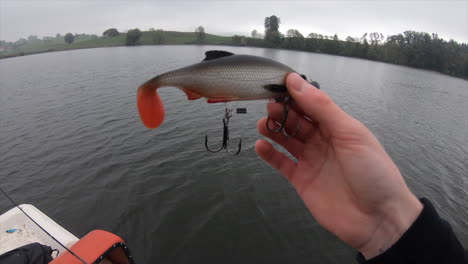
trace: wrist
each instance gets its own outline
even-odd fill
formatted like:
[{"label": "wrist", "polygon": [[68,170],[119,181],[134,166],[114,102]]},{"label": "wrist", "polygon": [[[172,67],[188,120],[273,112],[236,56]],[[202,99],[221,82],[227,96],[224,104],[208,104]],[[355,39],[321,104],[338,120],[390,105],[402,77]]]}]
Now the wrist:
[{"label": "wrist", "polygon": [[419,200],[408,190],[408,194],[402,199],[389,201],[385,206],[382,206],[383,212],[380,217],[380,220],[374,232],[365,244],[358,249],[366,259],[372,258],[384,252],[397,242],[410,227],[421,213],[423,206]]}]

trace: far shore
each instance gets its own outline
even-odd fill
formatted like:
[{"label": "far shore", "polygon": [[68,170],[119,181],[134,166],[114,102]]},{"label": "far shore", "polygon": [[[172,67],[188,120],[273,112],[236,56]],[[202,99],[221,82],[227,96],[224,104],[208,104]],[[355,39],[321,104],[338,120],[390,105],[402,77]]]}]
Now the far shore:
[{"label": "far shore", "polygon": [[[41,39],[35,38],[10,43],[9,50],[0,50],[0,59],[4,59],[51,52],[96,48],[111,47],[151,45],[209,45],[238,46],[293,50],[357,58],[388,63],[433,71],[460,78],[468,79],[468,47],[465,43],[460,44],[452,40],[448,42],[438,38],[431,39],[427,33],[408,31],[388,38],[386,42],[380,42],[376,41],[368,43],[366,39],[362,41],[348,39],[344,41],[338,39],[336,35],[332,38],[305,38],[301,35],[277,38],[272,40],[239,36],[229,37],[197,32],[183,32],[156,30],[154,31],[138,31],[138,36],[129,42],[131,32],[127,33],[118,33],[114,36],[99,37],[95,35],[75,34],[71,43],[66,43],[64,36],[49,37]],[[409,39],[416,39],[415,43],[407,43],[405,39],[407,34]],[[430,40],[421,47],[421,40],[426,40]]]}]

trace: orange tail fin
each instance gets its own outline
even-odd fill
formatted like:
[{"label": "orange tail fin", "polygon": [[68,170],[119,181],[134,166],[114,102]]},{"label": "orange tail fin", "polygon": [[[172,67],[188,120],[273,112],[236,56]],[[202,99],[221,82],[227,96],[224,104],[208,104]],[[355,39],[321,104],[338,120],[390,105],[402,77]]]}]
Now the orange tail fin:
[{"label": "orange tail fin", "polygon": [[137,102],[139,114],[142,121],[145,126],[149,128],[156,128],[160,126],[164,119],[164,107],[161,99],[157,93],[155,88],[148,84],[144,84],[138,88],[137,95]]}]

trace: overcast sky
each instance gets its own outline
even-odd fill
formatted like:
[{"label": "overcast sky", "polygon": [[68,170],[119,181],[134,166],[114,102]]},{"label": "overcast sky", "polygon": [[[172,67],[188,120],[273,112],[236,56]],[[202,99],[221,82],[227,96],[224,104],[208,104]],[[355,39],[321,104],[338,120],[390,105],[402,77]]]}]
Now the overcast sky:
[{"label": "overcast sky", "polygon": [[160,1],[108,1],[88,0],[82,1],[0,0],[0,39],[11,41],[34,34],[40,36],[54,36],[58,33],[89,33],[101,35],[105,29],[114,27],[121,31],[139,27],[142,31],[152,27],[158,29],[181,31],[193,31],[195,27],[202,25],[208,33],[227,35],[240,34],[248,36],[253,29],[263,32],[263,21],[266,16],[277,15],[281,20],[280,31],[284,33],[291,28],[297,29],[305,36],[312,32],[328,35],[338,34],[340,39],[345,39],[349,35],[355,37],[368,32],[380,32],[386,36],[410,30],[438,33],[440,37],[468,43],[468,0],[425,1],[421,0],[405,1],[401,0],[333,1],[281,1],[277,0],[261,1],[223,1],[219,0],[191,1],[172,0]]}]

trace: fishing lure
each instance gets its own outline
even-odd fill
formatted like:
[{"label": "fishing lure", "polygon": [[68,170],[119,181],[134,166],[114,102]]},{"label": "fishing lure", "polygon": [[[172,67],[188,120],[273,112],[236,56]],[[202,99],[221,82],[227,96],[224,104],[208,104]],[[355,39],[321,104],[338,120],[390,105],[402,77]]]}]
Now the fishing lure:
[{"label": "fishing lure", "polygon": [[[288,136],[294,136],[300,128],[293,134],[288,134],[285,129],[286,121],[290,107],[291,101],[285,85],[285,80],[288,74],[295,71],[286,65],[266,58],[249,55],[237,55],[226,51],[212,50],[205,53],[206,57],[202,62],[164,73],[153,78],[141,85],[137,92],[137,104],[140,117],[144,125],[149,128],[157,128],[163,123],[165,113],[163,103],[156,90],[162,87],[177,87],[186,93],[188,100],[195,100],[205,97],[208,103],[213,103],[246,100],[254,100],[273,99],[285,103],[283,119],[279,124],[279,128],[273,130],[269,124],[270,118],[268,118],[267,129],[272,132],[281,132]],[[225,115],[223,134],[223,146],[227,146],[229,138],[227,127],[227,120]],[[315,86],[319,88],[318,83],[312,82]],[[240,152],[241,145],[239,143],[239,149],[235,154]],[[209,151],[206,139],[206,146]],[[300,75],[305,79],[307,77]]]}]

